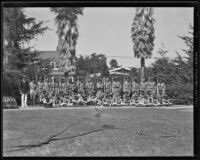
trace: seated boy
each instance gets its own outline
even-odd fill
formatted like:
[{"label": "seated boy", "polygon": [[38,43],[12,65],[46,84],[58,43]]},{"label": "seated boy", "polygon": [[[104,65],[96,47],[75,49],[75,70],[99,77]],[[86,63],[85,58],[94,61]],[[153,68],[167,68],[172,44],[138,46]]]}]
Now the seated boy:
[{"label": "seated boy", "polygon": [[52,102],[54,107],[58,107],[60,102],[60,98],[59,95],[56,95],[56,96],[52,98]]},{"label": "seated boy", "polygon": [[153,103],[154,106],[159,106],[160,104],[159,99],[155,97],[154,96]]},{"label": "seated boy", "polygon": [[149,105],[149,100],[148,96],[144,96],[144,102],[145,106],[149,106],[150,104]]},{"label": "seated boy", "polygon": [[153,105],[153,99],[154,101],[153,94],[150,93],[146,96],[148,96],[148,101],[150,106]]},{"label": "seated boy", "polygon": [[82,94],[78,94],[78,98],[77,102],[79,105],[83,105],[86,104],[86,103],[81,95]]},{"label": "seated boy", "polygon": [[63,107],[66,107],[68,104],[68,99],[64,96],[60,98],[60,100],[59,105]]},{"label": "seated boy", "polygon": [[122,101],[121,97],[119,96],[118,95],[117,100],[116,102],[118,106],[125,105]]},{"label": "seated boy", "polygon": [[117,106],[117,98],[115,97],[116,98],[112,98],[111,103],[112,106]]},{"label": "seated boy", "polygon": [[43,103],[45,107],[52,107],[53,103],[52,99],[50,98],[52,97],[44,97],[43,99]]},{"label": "seated boy", "polygon": [[102,102],[103,104],[103,106],[109,106],[109,97],[105,97]]},{"label": "seated boy", "polygon": [[141,106],[145,106],[144,99],[144,97],[140,94],[138,98],[138,105]]}]

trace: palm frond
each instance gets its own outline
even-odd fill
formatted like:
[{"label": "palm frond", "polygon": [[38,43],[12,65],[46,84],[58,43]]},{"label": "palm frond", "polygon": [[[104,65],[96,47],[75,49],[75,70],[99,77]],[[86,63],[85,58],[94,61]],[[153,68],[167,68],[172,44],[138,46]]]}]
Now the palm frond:
[{"label": "palm frond", "polygon": [[61,63],[63,70],[68,70],[73,63],[73,60],[75,56],[75,49],[77,41],[79,35],[77,22],[78,18],[78,16],[83,14],[83,8],[81,7],[52,7],[54,8],[50,8],[51,12],[54,12],[56,16],[55,21],[55,22],[57,26],[57,32],[59,40],[58,44],[57,49],[60,53]]},{"label": "palm frond", "polygon": [[134,54],[136,58],[144,57],[145,58],[149,58],[151,57],[154,45],[153,43],[155,38],[154,32],[155,32],[154,26],[153,25],[155,21],[155,20],[153,17],[153,9],[150,7],[139,7],[137,8],[136,9],[136,14],[133,20],[133,22],[131,28],[131,38],[133,42],[134,47],[133,45]]}]

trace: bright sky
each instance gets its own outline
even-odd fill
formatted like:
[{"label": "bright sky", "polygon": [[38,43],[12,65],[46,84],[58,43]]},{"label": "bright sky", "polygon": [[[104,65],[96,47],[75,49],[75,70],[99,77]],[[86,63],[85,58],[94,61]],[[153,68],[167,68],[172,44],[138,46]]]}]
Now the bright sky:
[{"label": "bright sky", "polygon": [[[117,59],[119,65],[127,67],[140,67],[140,60],[135,58],[132,50],[133,44],[130,36],[131,34],[131,26],[133,19],[135,15],[135,8],[121,7],[105,7],[107,8],[100,7],[96,8],[92,7],[93,8],[85,7],[84,10],[84,15],[79,17],[79,37],[77,42],[76,55],[89,55],[92,53],[99,53],[107,55],[107,64],[113,58]],[[169,51],[167,54],[168,57],[172,58],[176,56],[176,51],[181,52],[182,49],[186,48],[184,42],[179,38],[177,36],[187,35],[188,29],[190,22],[193,26],[193,8],[174,8],[154,8],[154,17],[156,21],[155,25],[155,36],[156,38],[154,42],[155,46],[153,52],[152,58],[147,60],[146,61],[146,66],[150,65],[154,61],[154,57],[158,57],[157,50],[161,47],[161,43],[164,43],[165,49]],[[44,24],[53,30],[46,31],[43,36],[38,36],[38,39],[31,41],[30,45],[34,45],[37,50],[44,51],[52,50],[55,51],[57,46],[58,40],[56,33],[56,28],[54,19],[55,15],[51,13],[49,8],[26,8],[25,12],[28,17],[35,17],[37,21],[49,21]]]}]

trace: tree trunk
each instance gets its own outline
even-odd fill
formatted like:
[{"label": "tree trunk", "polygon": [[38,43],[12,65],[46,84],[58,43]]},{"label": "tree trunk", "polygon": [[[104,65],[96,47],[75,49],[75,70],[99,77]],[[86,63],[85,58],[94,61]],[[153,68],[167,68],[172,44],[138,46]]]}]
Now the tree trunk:
[{"label": "tree trunk", "polygon": [[144,69],[145,71],[145,60],[142,56],[141,61],[141,82],[144,82],[145,78]]}]

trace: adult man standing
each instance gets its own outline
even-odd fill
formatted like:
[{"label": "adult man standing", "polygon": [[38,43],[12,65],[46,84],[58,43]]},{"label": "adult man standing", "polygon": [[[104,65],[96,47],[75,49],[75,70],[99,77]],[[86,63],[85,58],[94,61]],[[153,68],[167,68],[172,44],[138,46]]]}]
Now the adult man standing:
[{"label": "adult man standing", "polygon": [[29,84],[27,80],[26,81],[25,77],[22,77],[22,82],[21,80],[20,86],[21,100],[21,107],[23,108],[27,107],[27,95],[29,91]]}]

